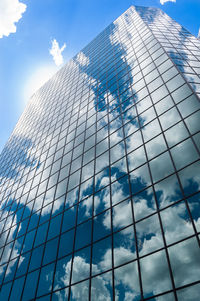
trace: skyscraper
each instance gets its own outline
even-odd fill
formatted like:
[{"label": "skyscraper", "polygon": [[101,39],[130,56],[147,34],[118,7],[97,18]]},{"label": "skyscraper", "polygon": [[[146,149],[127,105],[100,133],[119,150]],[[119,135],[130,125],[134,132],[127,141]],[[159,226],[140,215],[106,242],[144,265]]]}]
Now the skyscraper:
[{"label": "skyscraper", "polygon": [[33,95],[0,156],[1,195],[0,238],[0,300],[98,300],[159,300],[199,300],[200,290],[200,260],[199,243],[200,221],[199,185],[200,175],[200,41],[159,9],[132,6],[109,26],[71,60],[50,80]]}]

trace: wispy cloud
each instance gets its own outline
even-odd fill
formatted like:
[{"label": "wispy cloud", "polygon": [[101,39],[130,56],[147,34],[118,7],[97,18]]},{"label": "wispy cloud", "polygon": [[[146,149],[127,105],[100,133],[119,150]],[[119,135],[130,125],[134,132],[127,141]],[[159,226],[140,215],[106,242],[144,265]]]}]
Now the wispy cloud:
[{"label": "wispy cloud", "polygon": [[0,38],[2,38],[4,36],[9,36],[10,33],[15,33],[16,31],[16,23],[22,18],[22,14],[26,11],[26,5],[17,0],[0,0]]},{"label": "wispy cloud", "polygon": [[56,65],[59,66],[63,63],[63,58],[62,53],[66,47],[66,46],[65,42],[61,48],[60,48],[58,43],[55,38],[53,41],[52,39],[52,46],[50,50],[49,51],[50,55],[51,54]]},{"label": "wispy cloud", "polygon": [[174,2],[175,4],[176,0],[160,0],[160,2],[163,6],[166,2]]},{"label": "wispy cloud", "polygon": [[199,29],[198,36],[197,36],[200,40],[200,27]]}]

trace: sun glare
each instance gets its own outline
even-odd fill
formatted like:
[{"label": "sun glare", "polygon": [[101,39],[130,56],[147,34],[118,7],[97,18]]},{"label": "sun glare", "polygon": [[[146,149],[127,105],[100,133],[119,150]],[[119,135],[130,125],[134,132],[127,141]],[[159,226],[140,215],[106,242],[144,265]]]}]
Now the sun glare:
[{"label": "sun glare", "polygon": [[47,66],[42,66],[34,70],[33,72],[27,80],[24,91],[24,102],[27,103],[31,96],[46,82],[58,71],[58,67],[53,65],[45,65]]}]

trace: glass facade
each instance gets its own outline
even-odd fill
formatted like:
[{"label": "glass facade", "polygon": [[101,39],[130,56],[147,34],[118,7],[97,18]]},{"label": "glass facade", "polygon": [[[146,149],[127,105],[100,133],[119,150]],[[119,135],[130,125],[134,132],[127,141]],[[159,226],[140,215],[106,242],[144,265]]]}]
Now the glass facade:
[{"label": "glass facade", "polygon": [[200,294],[200,252],[199,248],[200,220],[200,84],[200,41],[159,9],[132,6],[80,52],[50,80],[33,95],[2,152],[0,159],[0,195],[1,199],[0,224],[0,300],[54,300],[94,300],[100,301],[119,300],[198,301]]}]

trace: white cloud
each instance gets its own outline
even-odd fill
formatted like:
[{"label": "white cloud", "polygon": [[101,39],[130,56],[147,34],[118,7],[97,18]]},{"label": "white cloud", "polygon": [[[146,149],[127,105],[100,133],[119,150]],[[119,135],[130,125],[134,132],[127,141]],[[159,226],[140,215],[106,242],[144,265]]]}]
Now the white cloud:
[{"label": "white cloud", "polygon": [[[12,215],[11,215],[7,218],[6,222],[1,222],[0,227],[0,231],[4,233],[1,234],[0,241],[0,247],[2,247],[0,253],[1,253],[0,266],[0,275],[3,273],[6,266],[6,265],[3,264],[8,261],[10,257],[10,259],[17,258],[15,257],[19,256],[19,252],[18,247],[20,247],[17,241],[14,246],[12,250],[12,244],[8,243],[8,242],[13,240],[14,238],[14,234],[17,228],[17,218],[15,214],[14,218],[14,220]],[[12,260],[8,266],[6,273],[6,277],[7,276],[11,273],[11,270],[14,265],[16,261],[16,259]],[[4,227],[4,223],[5,223],[7,228],[10,228],[9,236],[7,238],[7,232]],[[20,256],[20,261],[19,265],[21,264],[24,258]],[[5,211],[3,215],[4,219],[7,215],[7,211]],[[12,221],[14,225],[11,229]],[[3,250],[3,247],[6,243],[7,244],[4,248]],[[18,231],[20,231],[21,226],[20,226]]]},{"label": "white cloud", "polygon": [[63,63],[63,58],[62,53],[66,47],[66,46],[65,42],[61,48],[60,48],[58,43],[55,38],[52,42],[52,46],[50,50],[49,49],[49,53],[53,56],[53,59],[56,65],[59,66]]},{"label": "white cloud", "polygon": [[89,58],[85,56],[86,55],[82,52],[79,52],[78,56],[77,54],[77,62],[82,66],[87,66],[89,63]]},{"label": "white cloud", "polygon": [[200,27],[199,29],[198,36],[197,36],[200,40]]},{"label": "white cloud", "polygon": [[[170,253],[175,273],[175,279],[178,286],[184,285],[186,280],[191,278],[194,282],[199,275],[200,271],[197,265],[199,255],[197,253],[194,239],[189,239],[183,244],[179,244],[170,248]],[[144,292],[148,294],[152,292],[156,294],[171,288],[169,275],[163,250],[150,256],[146,257],[142,261],[142,276],[144,288]],[[186,208],[182,203],[175,207],[171,207],[162,212],[162,219],[164,227],[165,235],[167,242],[172,242],[170,238],[174,237],[176,242],[181,238],[180,234],[190,236],[192,227],[190,222],[183,218]],[[139,295],[138,275],[136,261],[115,270],[116,288],[123,287],[125,291],[125,295],[124,300],[129,301]],[[155,233],[149,239],[145,238],[141,246],[140,254],[143,255],[155,250],[162,240],[162,235],[153,222],[149,222],[151,218],[148,218],[145,224],[137,223],[137,229],[138,235],[142,237],[146,233]],[[106,274],[95,277],[92,282],[92,295],[97,301],[111,300],[110,295],[110,281]],[[81,280],[87,279],[90,269],[90,265],[87,259],[80,256],[75,256],[73,266],[73,283],[77,282]],[[136,256],[135,252],[123,245],[114,249],[114,257],[115,267],[119,265],[135,258]],[[108,269],[111,265],[111,249],[105,249],[104,255],[100,258],[98,264],[92,264],[92,269],[96,275],[103,269]],[[75,300],[85,300],[88,295],[88,281],[84,281],[72,287],[72,295]],[[71,267],[71,260],[62,265],[65,273],[60,279],[61,283],[66,287],[69,282]],[[114,215],[114,224],[124,226],[124,219],[118,215],[118,221]],[[63,291],[64,297],[59,291],[57,294],[59,301],[65,300],[67,293],[67,289]],[[119,207],[125,216],[125,205],[122,209],[123,204],[120,204]],[[147,203],[142,200],[144,207],[148,207]],[[128,232],[122,234],[130,236]],[[162,300],[169,300],[163,296]],[[7,222],[10,223],[12,219],[8,219]],[[196,294],[195,287],[193,292]],[[160,276],[162,273],[162,280]]]},{"label": "white cloud", "polygon": [[16,23],[22,18],[22,14],[24,13],[26,9],[26,5],[25,4],[20,2],[17,0],[1,0],[0,3],[0,38],[2,38],[4,36],[9,36],[10,33],[15,33],[16,31],[16,27],[15,23]]},{"label": "white cloud", "polygon": [[176,0],[160,0],[160,2],[163,6],[166,2],[174,2],[175,4]]},{"label": "white cloud", "polygon": [[[92,281],[92,295],[95,296],[95,300],[100,301],[107,301],[111,300],[110,293],[107,287],[109,283],[106,278],[106,274],[101,276],[95,277]],[[90,264],[86,262],[87,261],[83,258],[79,256],[75,256],[74,258],[73,267],[73,282],[77,282],[88,277],[90,269]],[[84,281],[78,285],[72,286],[72,293],[73,299],[77,300],[87,300],[88,294],[88,282]],[[71,266],[71,261],[70,261],[63,266],[65,270],[65,275],[61,279],[64,285],[68,285],[69,281]],[[93,264],[92,269],[95,273],[99,273],[100,271],[97,265]]]}]

